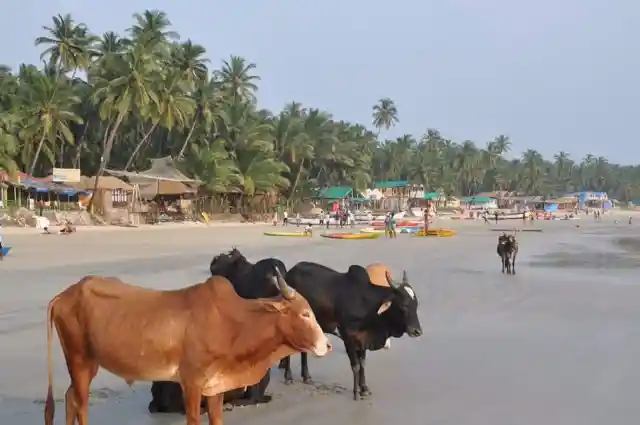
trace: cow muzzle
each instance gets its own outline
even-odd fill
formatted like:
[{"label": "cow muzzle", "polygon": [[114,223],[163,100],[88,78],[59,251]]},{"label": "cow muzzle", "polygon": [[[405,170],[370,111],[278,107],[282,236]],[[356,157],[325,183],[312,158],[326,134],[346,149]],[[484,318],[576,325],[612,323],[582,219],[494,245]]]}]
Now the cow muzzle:
[{"label": "cow muzzle", "polygon": [[413,337],[412,338],[421,336],[423,332],[422,331],[420,328],[411,328],[413,329],[409,329],[407,333],[409,337]]},{"label": "cow muzzle", "polygon": [[318,338],[314,347],[310,350],[315,356],[320,357],[324,356],[332,350],[332,346],[327,337],[323,332],[322,337]]}]

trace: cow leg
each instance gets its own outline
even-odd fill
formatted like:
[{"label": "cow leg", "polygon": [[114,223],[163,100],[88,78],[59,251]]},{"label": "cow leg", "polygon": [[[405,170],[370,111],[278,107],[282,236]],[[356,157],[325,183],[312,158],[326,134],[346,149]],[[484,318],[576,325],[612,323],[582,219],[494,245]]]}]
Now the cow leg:
[{"label": "cow leg", "polygon": [[[358,401],[358,397],[360,386],[360,373],[361,367],[356,346],[347,336],[344,341],[345,348],[350,361],[353,377],[353,399]],[[345,335],[347,334],[342,332],[340,333]]]},{"label": "cow leg", "polygon": [[224,393],[213,396],[206,396],[206,409],[208,420],[209,425],[223,425],[223,405]]},{"label": "cow leg", "polygon": [[291,359],[289,355],[281,360],[280,365],[279,367],[285,369],[284,377],[285,381],[285,384],[289,384],[293,383],[292,371],[291,370]]},{"label": "cow leg", "polygon": [[90,388],[90,383],[97,373],[98,369],[98,364],[86,361],[78,360],[68,366],[70,376],[71,380],[71,384],[65,394],[66,425],[73,425],[76,423],[79,425],[87,425],[88,417],[88,403]]},{"label": "cow leg", "polygon": [[302,354],[301,352],[301,375],[304,383],[307,384],[313,383],[308,369],[308,354],[303,352]]},{"label": "cow leg", "polygon": [[357,354],[360,365],[359,375],[360,397],[364,398],[371,395],[371,392],[368,387],[366,383],[365,370],[366,354],[366,350],[362,349],[358,350]]},{"label": "cow leg", "polygon": [[513,253],[511,265],[512,271],[512,275],[514,275],[516,274],[515,265],[516,261],[517,251],[516,251]]},{"label": "cow leg", "polygon": [[[186,425],[199,425],[200,423],[201,406],[202,398],[202,387],[195,385],[189,385],[185,383],[181,383],[183,393],[186,421]],[[222,425],[222,420],[221,413],[219,414],[219,422],[215,425]],[[214,419],[209,414],[209,423],[212,424]],[[221,393],[219,397],[221,401],[223,396]],[[209,409],[209,403],[207,403],[207,409]]]},{"label": "cow leg", "polygon": [[503,255],[501,255],[502,271],[503,275],[505,272],[505,267],[506,257]]},{"label": "cow leg", "polygon": [[270,372],[268,370],[267,374],[258,384],[248,387],[244,397],[238,401],[237,405],[255,405],[263,403],[267,403],[271,401],[272,397],[273,396],[265,394],[266,389],[268,385],[270,379],[269,374]]}]

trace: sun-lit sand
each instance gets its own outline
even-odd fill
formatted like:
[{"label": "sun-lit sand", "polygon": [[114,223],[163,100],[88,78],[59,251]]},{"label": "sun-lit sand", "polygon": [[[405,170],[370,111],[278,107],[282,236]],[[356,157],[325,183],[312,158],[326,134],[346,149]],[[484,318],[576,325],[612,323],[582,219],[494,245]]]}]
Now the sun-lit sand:
[{"label": "sun-lit sand", "polygon": [[[45,308],[52,295],[87,274],[115,275],[131,283],[157,288],[174,288],[206,279],[211,256],[237,245],[252,260],[275,255],[290,267],[300,260],[317,261],[344,271],[351,264],[386,262],[399,275],[405,268],[420,300],[420,316],[425,333],[420,339],[394,339],[391,349],[369,354],[367,361],[367,376],[373,395],[369,401],[351,401],[351,371],[341,343],[327,358],[310,360],[310,370],[316,384],[306,385],[299,382],[299,358],[293,359],[295,385],[282,385],[282,372],[274,367],[270,389],[275,401],[268,405],[239,409],[224,414],[226,424],[263,425],[300,424],[388,424],[401,421],[403,425],[577,425],[631,425],[640,414],[637,396],[640,391],[640,347],[637,269],[640,265],[634,240],[640,238],[639,223],[629,226],[622,215],[617,225],[609,215],[599,223],[583,216],[579,221],[535,222],[525,226],[543,229],[542,233],[518,233],[520,245],[516,276],[502,276],[495,251],[496,233],[489,230],[496,225],[475,221],[438,220],[433,226],[457,229],[459,235],[449,238],[398,236],[396,240],[347,241],[322,239],[316,229],[313,239],[262,236],[268,225],[203,226],[177,225],[135,229],[99,230],[82,229],[70,236],[40,236],[37,231],[5,230],[5,240],[14,250],[0,265],[0,424],[22,425],[40,424],[46,387]],[[122,380],[102,371],[93,383],[90,425],[169,425],[185,423],[181,416],[149,415],[146,409],[150,398],[148,383],[136,383],[132,391]],[[61,399],[69,379],[55,338],[55,397]],[[497,227],[522,228],[520,219],[511,223],[501,222]],[[56,424],[63,424],[64,408],[58,406]]]}]

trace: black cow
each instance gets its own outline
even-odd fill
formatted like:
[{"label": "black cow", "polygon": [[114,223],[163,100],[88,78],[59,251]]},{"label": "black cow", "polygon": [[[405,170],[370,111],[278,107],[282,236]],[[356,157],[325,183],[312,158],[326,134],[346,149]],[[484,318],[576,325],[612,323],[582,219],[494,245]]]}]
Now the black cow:
[{"label": "black cow", "polygon": [[515,267],[516,259],[518,251],[518,244],[515,235],[508,235],[504,233],[498,237],[497,253],[501,260],[502,268],[502,273],[505,273],[514,275],[516,274]]},{"label": "black cow", "polygon": [[[148,408],[151,413],[185,413],[182,391],[178,383],[166,381],[154,381],[151,388],[152,400],[149,405]],[[251,399],[248,389],[253,387],[235,389],[224,393],[224,397],[225,409],[228,410],[234,406],[250,405],[269,402],[271,397],[264,394],[270,381],[270,375],[268,372],[263,379],[257,385],[257,393],[262,394],[263,399],[258,402]],[[204,413],[206,406],[206,399],[201,400],[201,413]]]},{"label": "black cow", "polygon": [[[423,333],[417,314],[418,301],[413,289],[409,284],[405,272],[401,283],[394,282],[387,272],[386,277],[390,287],[377,286],[372,284],[365,268],[353,264],[345,274],[319,264],[308,262],[300,262],[286,274],[287,283],[307,299],[320,325],[325,332],[336,335],[342,339],[351,364],[353,375],[353,392],[354,400],[358,399],[359,392],[361,399],[371,394],[366,384],[364,365],[367,350],[378,350],[385,347],[390,337],[400,337],[406,333],[411,337],[418,337]],[[280,368],[285,368],[285,381],[289,383],[293,382],[290,364],[290,357],[285,357],[280,364]],[[311,382],[306,354],[302,353],[302,377],[304,382]]]},{"label": "black cow", "polygon": [[[287,272],[284,263],[279,260],[271,258],[261,260],[254,264],[248,261],[240,251],[234,248],[230,251],[214,257],[210,265],[211,274],[226,277],[232,284],[238,295],[248,299],[279,297],[278,289],[273,285],[271,279],[276,266],[284,276]],[[152,400],[149,405],[149,412],[174,413],[184,413],[184,407],[181,388],[178,383],[166,381],[153,381],[152,386]],[[260,381],[260,382],[252,386],[226,392],[224,397],[225,403],[237,406],[243,406],[267,403],[272,399],[271,395],[264,394],[270,381],[270,369]]]}]

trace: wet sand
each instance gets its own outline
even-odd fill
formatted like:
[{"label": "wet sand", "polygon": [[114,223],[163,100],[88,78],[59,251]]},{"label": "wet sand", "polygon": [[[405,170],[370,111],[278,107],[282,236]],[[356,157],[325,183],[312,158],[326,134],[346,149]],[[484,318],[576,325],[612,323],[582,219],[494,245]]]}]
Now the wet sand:
[{"label": "wet sand", "polygon": [[[502,276],[495,250],[496,233],[480,222],[440,224],[458,229],[458,236],[447,238],[424,238],[401,235],[395,240],[356,241],[263,237],[264,226],[229,228],[191,228],[183,230],[137,230],[118,232],[83,232],[70,236],[6,235],[14,250],[0,267],[0,424],[22,425],[42,423],[42,401],[46,392],[45,306],[51,296],[86,274],[112,274],[132,283],[158,288],[175,288],[207,278],[211,256],[236,245],[252,260],[274,255],[290,266],[301,260],[317,261],[344,271],[351,263],[387,262],[398,274],[405,268],[420,300],[419,314],[425,334],[420,339],[393,339],[391,349],[368,354],[367,376],[373,395],[369,400],[354,402],[351,398],[351,371],[340,342],[328,357],[309,361],[315,385],[301,384],[298,357],[292,362],[296,384],[285,387],[281,371],[274,367],[269,391],[275,396],[272,404],[237,409],[224,415],[227,425],[335,424],[472,425],[616,425],[634,424],[640,414],[640,369],[637,365],[640,357],[640,288],[635,278],[640,262],[640,231],[635,225],[613,224],[612,218],[600,223],[587,219],[574,222],[537,222],[532,226],[545,230],[541,233],[521,233],[516,276]],[[136,383],[132,391],[119,379],[102,370],[92,384],[91,425],[163,425],[184,424],[180,415],[151,415],[146,411],[150,396],[148,383]],[[69,379],[55,338],[55,397],[61,399]],[[64,409],[58,405],[56,423],[63,423]],[[520,222],[507,225],[521,227]]]}]

